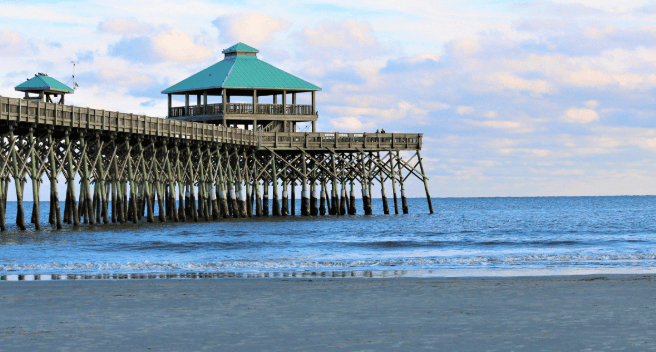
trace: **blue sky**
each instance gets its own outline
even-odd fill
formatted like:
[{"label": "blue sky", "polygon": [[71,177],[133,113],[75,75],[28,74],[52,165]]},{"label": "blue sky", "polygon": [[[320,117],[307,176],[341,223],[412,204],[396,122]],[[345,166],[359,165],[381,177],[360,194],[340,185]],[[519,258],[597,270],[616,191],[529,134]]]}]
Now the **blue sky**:
[{"label": "blue sky", "polygon": [[[451,1],[223,1],[18,1],[0,1],[0,96],[19,96],[12,88],[39,71],[66,82],[72,73],[71,60],[79,61],[76,75],[81,87],[67,102],[71,104],[157,116],[166,114],[166,99],[159,91],[222,59],[221,50],[241,41],[259,49],[259,58],[324,88],[318,96],[319,130],[338,131],[387,131],[424,133],[424,158],[433,196],[546,196],[656,194],[656,131],[654,127],[656,71],[656,2],[632,1]],[[424,186],[417,182],[408,185],[411,196],[422,196]]]}]

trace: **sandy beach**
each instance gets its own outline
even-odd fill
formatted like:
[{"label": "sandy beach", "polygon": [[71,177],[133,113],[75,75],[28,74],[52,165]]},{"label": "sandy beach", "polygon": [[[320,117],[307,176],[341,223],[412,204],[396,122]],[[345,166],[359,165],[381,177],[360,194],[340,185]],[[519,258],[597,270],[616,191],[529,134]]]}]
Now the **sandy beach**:
[{"label": "sandy beach", "polygon": [[656,349],[656,275],[595,275],[591,276],[572,276],[496,278],[290,279],[122,280],[79,280],[40,282],[0,282],[1,313],[0,318],[0,351],[98,351],[102,350],[243,351],[319,351],[338,350],[361,351],[405,351],[428,350],[459,351],[614,351],[618,350],[641,351]]}]

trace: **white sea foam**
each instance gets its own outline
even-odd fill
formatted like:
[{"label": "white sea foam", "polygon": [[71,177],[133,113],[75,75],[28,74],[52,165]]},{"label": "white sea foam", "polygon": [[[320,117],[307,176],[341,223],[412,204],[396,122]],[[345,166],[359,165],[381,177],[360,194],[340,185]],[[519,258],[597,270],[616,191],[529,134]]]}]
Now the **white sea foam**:
[{"label": "white sea foam", "polygon": [[481,267],[492,265],[501,268],[510,268],[518,265],[525,266],[575,265],[579,266],[630,265],[654,265],[656,260],[656,253],[639,253],[633,254],[561,255],[539,255],[486,257],[482,256],[468,257],[434,258],[393,259],[385,260],[345,260],[341,261],[321,260],[286,260],[274,259],[263,261],[240,261],[194,262],[181,263],[173,262],[159,262],[91,263],[57,263],[35,264],[8,263],[0,264],[0,272],[22,272],[55,270],[60,271],[83,271],[129,272],[140,271],[144,272],[189,270],[196,271],[239,270],[247,269],[258,270],[322,269],[348,268],[370,268],[379,270],[387,268],[392,269],[396,267],[410,268],[429,268],[440,269],[445,267],[456,268],[460,267],[464,268]]}]

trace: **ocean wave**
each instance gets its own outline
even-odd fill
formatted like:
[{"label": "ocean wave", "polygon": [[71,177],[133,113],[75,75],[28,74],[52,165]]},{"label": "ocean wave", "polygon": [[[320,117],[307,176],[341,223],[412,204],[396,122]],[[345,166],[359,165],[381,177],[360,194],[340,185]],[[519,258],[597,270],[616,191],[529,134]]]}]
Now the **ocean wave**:
[{"label": "ocean wave", "polygon": [[19,272],[53,270],[60,271],[72,271],[95,272],[99,271],[128,272],[141,271],[145,272],[160,271],[193,270],[211,271],[216,270],[241,270],[245,269],[260,270],[266,270],[342,268],[392,268],[397,267],[438,268],[443,265],[469,267],[483,265],[512,265],[539,264],[545,265],[554,264],[574,264],[578,265],[595,264],[619,264],[619,262],[647,262],[656,260],[656,253],[640,253],[636,254],[544,255],[484,257],[419,258],[379,260],[345,260],[341,261],[327,260],[286,260],[252,261],[190,262],[185,263],[169,262],[158,262],[92,263],[57,263],[35,264],[5,263],[0,265],[0,272]]}]

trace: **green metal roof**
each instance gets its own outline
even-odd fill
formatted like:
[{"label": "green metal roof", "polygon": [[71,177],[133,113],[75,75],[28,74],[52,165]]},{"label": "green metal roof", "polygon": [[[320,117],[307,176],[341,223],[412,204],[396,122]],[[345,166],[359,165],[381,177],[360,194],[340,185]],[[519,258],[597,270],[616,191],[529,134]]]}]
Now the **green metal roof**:
[{"label": "green metal roof", "polygon": [[[210,89],[231,88],[276,89],[315,90],[321,90],[321,88],[258,59],[256,56],[228,56],[223,60],[196,74],[164,90],[161,94],[178,93]],[[225,54],[228,50],[242,51],[241,47],[256,51],[258,50],[241,43],[224,50]]]},{"label": "green metal roof", "polygon": [[240,42],[222,51],[222,53],[231,53],[240,51],[243,52],[252,52],[256,53],[260,52],[256,49],[252,47]]},{"label": "green metal roof", "polygon": [[15,87],[15,90],[20,91],[57,91],[67,93],[74,93],[74,89],[67,86],[55,79],[45,75],[37,74],[34,78],[29,79],[25,82]]}]

